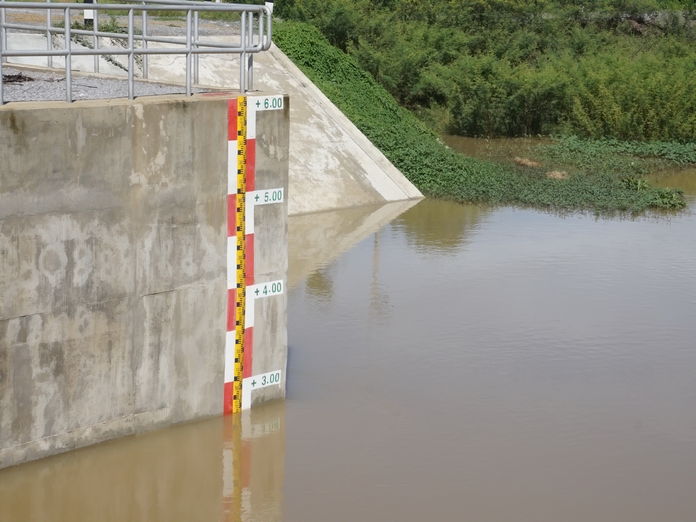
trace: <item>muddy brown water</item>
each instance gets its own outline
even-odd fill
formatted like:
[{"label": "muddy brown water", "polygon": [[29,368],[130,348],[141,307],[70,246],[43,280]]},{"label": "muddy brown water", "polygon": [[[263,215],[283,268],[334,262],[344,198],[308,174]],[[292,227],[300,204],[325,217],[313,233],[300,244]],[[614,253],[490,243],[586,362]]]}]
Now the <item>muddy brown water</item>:
[{"label": "muddy brown water", "polygon": [[[269,522],[474,520],[478,521],[589,522],[696,521],[696,204],[696,190],[690,190],[691,211],[626,220],[577,215],[561,217],[540,211],[423,201],[335,257],[327,259],[295,284],[289,295],[288,401],[265,406],[242,418],[216,418],[117,441],[0,471],[0,521],[206,521],[233,520]],[[317,215],[317,228],[327,218]]]},{"label": "muddy brown water", "polygon": [[553,143],[553,140],[546,138],[492,138],[488,139],[476,138],[452,135],[443,135],[442,139],[444,143],[456,151],[469,156],[481,159],[502,160],[508,160],[518,156],[527,158],[536,156],[535,149],[538,145],[548,145]]}]

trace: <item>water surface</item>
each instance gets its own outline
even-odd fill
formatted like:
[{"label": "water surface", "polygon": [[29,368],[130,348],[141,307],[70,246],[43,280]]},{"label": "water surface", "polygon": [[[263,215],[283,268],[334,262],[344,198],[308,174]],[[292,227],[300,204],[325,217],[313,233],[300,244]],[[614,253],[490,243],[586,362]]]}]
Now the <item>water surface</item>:
[{"label": "water surface", "polygon": [[622,221],[578,215],[562,217],[536,211],[424,201],[342,256],[308,277],[290,296],[290,399],[288,407],[285,513],[287,520],[390,520],[641,521],[696,520],[696,283],[696,217],[692,212]]},{"label": "water surface", "polygon": [[474,521],[585,522],[590,520],[618,522],[696,521],[696,214],[692,211],[626,220],[580,215],[559,216],[533,210],[423,201],[374,232],[373,221],[364,216],[331,217],[350,234],[349,221],[357,221],[355,247],[324,245],[339,239],[320,230],[327,216],[303,217],[301,225],[306,246],[290,260],[302,264],[289,295],[289,337],[288,400],[255,410],[251,416],[219,418],[113,442],[0,471],[0,521],[205,521],[232,520],[275,522],[470,520]]}]

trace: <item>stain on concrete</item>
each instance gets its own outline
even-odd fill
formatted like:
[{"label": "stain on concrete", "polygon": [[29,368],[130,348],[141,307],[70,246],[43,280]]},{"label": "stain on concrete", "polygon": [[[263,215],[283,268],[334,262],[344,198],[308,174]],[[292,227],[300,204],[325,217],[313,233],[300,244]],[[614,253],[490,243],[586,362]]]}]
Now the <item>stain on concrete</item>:
[{"label": "stain on concrete", "polygon": [[10,391],[10,371],[11,367],[10,348],[10,344],[7,338],[8,328],[8,321],[0,321],[0,445],[5,445],[6,442],[3,436],[5,422],[4,417],[8,414],[10,407],[10,403],[12,399]]},{"label": "stain on concrete", "polygon": [[[18,443],[23,443],[31,439],[31,431],[33,424],[34,380],[32,370],[33,364],[30,347],[25,343],[21,343],[17,340],[12,343],[13,355],[12,381],[13,387],[13,414],[11,422],[11,438]],[[27,316],[13,321],[24,323],[30,321]],[[25,328],[26,324],[22,324],[19,329]]]},{"label": "stain on concrete", "polygon": [[82,113],[79,113],[77,118],[76,127],[76,153],[79,157],[81,155],[85,147],[86,137],[87,132],[83,124]]},{"label": "stain on concrete", "polygon": [[[7,147],[11,147],[24,152],[28,150],[28,136],[26,130],[26,122],[19,113],[12,112],[8,114],[0,114],[0,125],[9,128],[12,134],[5,142]],[[2,146],[0,143],[0,151],[2,150]]]},{"label": "stain on concrete", "polygon": [[15,135],[19,135],[20,134],[20,130],[17,124],[16,116],[14,113],[10,113],[9,118],[9,126],[12,131]]},{"label": "stain on concrete", "polygon": [[64,375],[64,357],[61,343],[57,342],[51,343],[41,343],[38,348],[39,358],[39,364],[43,372],[47,370],[56,378]]}]

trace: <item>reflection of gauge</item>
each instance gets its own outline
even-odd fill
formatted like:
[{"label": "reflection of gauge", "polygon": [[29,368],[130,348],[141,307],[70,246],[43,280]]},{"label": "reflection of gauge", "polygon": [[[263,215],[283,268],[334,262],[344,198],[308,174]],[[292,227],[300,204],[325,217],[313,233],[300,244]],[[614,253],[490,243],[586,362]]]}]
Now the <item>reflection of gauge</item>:
[{"label": "reflection of gauge", "polygon": [[[255,410],[254,416],[226,416],[223,421],[222,486],[222,517],[215,518],[228,522],[247,520],[266,520],[265,514],[271,512],[280,514],[282,510],[285,469],[285,404],[281,400]],[[212,443],[204,449],[206,453],[217,445]],[[275,373],[280,377],[280,372],[271,372],[266,378]]]}]

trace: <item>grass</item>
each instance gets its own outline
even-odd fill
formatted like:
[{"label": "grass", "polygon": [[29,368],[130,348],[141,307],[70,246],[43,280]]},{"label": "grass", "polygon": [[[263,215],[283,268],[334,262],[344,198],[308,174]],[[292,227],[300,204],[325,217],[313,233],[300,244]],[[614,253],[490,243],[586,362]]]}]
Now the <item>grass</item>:
[{"label": "grass", "polygon": [[656,169],[680,167],[696,164],[696,143],[621,141],[613,139],[591,140],[585,140],[572,136],[557,138],[557,144],[543,147],[540,149],[548,158],[585,165],[589,169],[607,168],[616,172],[620,171],[635,170],[635,174],[643,175]]}]

